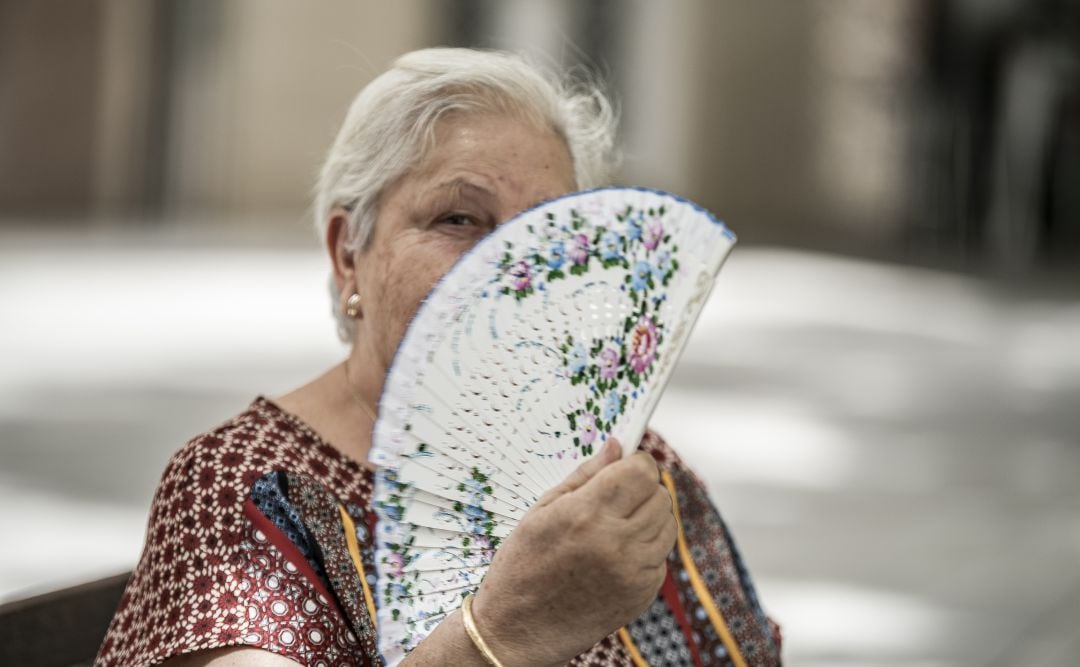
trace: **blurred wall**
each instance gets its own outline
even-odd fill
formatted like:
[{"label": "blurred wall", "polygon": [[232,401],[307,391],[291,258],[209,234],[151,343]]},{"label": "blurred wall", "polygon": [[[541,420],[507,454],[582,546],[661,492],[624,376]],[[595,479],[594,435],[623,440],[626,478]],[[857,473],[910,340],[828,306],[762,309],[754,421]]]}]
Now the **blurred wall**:
[{"label": "blurred wall", "polygon": [[919,260],[939,256],[970,263],[992,262],[1024,271],[1052,259],[1070,265],[1080,254],[1080,166],[1080,2],[853,0],[670,0],[442,0],[297,2],[293,0],[85,0],[0,0],[0,225],[44,219],[130,228],[172,220],[189,228],[293,229],[304,216],[318,164],[355,93],[399,54],[432,44],[525,49],[562,68],[586,65],[607,79],[621,104],[626,161],[620,182],[666,188],[702,202],[732,223],[744,242],[777,243]]},{"label": "blurred wall", "polygon": [[398,55],[431,42],[430,1],[343,0],[314,3],[275,0],[187,1],[95,0],[83,2],[8,0],[0,3],[0,177],[0,222],[25,219],[114,224],[178,217],[187,223],[239,224],[250,219],[294,220],[304,212],[318,166],[354,94]]},{"label": "blurred wall", "polygon": [[68,3],[56,0],[38,2],[0,1],[0,210],[9,215],[26,213],[83,214],[93,202],[93,173],[100,66],[96,56],[102,40],[100,4],[93,3]]},{"label": "blurred wall", "polygon": [[167,179],[166,208],[177,216],[201,216],[215,212],[244,217],[301,213],[306,205],[320,163],[355,93],[399,55],[430,42],[429,1],[382,2],[375,0],[305,3],[286,0],[241,0],[224,3],[213,0],[186,2],[178,13],[173,95],[175,100],[169,126],[170,165]]}]

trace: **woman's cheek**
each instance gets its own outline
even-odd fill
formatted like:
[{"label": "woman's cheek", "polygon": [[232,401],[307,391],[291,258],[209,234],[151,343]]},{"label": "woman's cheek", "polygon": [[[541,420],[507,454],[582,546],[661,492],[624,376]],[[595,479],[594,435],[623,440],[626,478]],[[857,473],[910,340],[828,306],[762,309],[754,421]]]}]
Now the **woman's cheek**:
[{"label": "woman's cheek", "polygon": [[453,266],[460,257],[471,245],[443,235],[415,234],[405,238],[399,238],[393,249],[384,255],[381,262],[384,309],[388,321],[384,322],[389,352],[395,351],[408,326],[424,300],[437,283]]}]

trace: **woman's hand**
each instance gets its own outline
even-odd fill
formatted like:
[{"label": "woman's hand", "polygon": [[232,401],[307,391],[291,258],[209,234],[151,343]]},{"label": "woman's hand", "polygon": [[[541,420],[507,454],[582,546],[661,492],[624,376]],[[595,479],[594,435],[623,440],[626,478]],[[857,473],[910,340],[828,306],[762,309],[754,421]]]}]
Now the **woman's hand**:
[{"label": "woman's hand", "polygon": [[675,543],[677,529],[668,491],[658,483],[657,465],[648,454],[640,452],[620,461],[621,449],[616,441],[610,439],[597,457],[581,465],[566,481],[543,496],[528,512],[497,553],[473,603],[474,616],[479,629],[495,656],[508,665],[538,665],[563,664],[638,616],[653,602],[666,574],[666,558]]}]

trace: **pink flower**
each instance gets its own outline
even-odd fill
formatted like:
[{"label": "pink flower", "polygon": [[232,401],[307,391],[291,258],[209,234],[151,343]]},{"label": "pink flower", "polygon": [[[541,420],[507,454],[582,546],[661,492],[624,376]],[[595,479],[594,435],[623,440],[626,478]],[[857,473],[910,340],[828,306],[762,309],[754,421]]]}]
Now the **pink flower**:
[{"label": "pink flower", "polygon": [[599,360],[599,371],[601,379],[609,380],[615,377],[618,369],[619,355],[618,351],[611,347],[607,347],[601,352]]},{"label": "pink flower", "polygon": [[643,236],[643,245],[650,251],[656,249],[663,237],[664,233],[663,225],[659,219],[653,219],[646,225]]},{"label": "pink flower", "polygon": [[635,373],[641,374],[653,363],[656,354],[657,336],[657,327],[650,317],[642,316],[635,325],[630,335],[629,362]]},{"label": "pink flower", "polygon": [[398,577],[403,574],[404,559],[402,555],[397,553],[391,553],[386,557],[387,563],[390,567],[391,576]]},{"label": "pink flower", "polygon": [[571,246],[568,254],[572,262],[576,265],[583,265],[587,262],[590,245],[587,235],[578,233],[572,239]]},{"label": "pink flower", "polygon": [[517,291],[523,291],[530,288],[532,276],[531,268],[525,260],[519,260],[510,270],[510,276],[513,289]]},{"label": "pink flower", "polygon": [[596,417],[591,413],[586,413],[581,416],[580,421],[582,431],[581,438],[582,445],[589,445],[593,443],[597,435],[596,424]]}]

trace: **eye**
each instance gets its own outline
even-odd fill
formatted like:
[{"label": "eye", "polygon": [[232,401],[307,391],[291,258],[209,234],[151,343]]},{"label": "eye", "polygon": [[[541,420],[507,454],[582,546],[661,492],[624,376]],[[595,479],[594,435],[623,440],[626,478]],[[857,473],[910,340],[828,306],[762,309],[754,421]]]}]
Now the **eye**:
[{"label": "eye", "polygon": [[451,213],[443,216],[437,220],[437,224],[444,224],[452,226],[476,226],[479,224],[477,220],[470,215],[457,213]]}]

